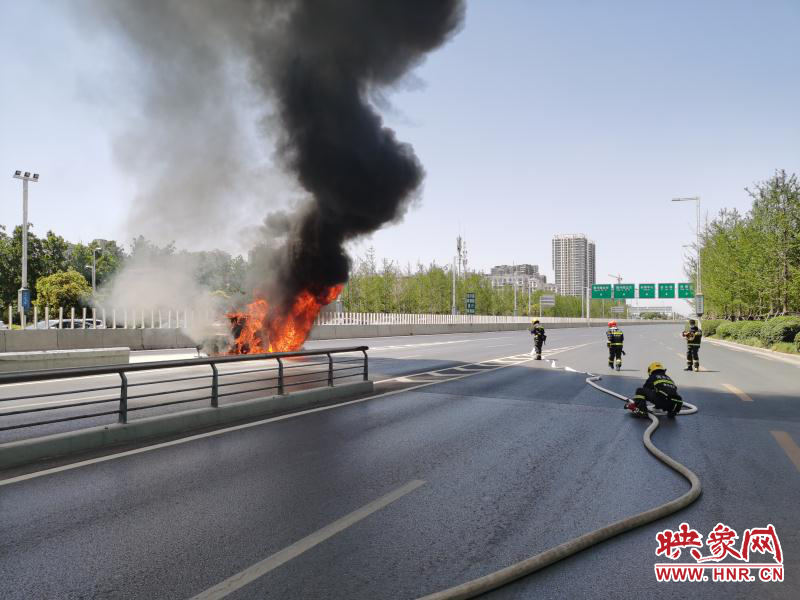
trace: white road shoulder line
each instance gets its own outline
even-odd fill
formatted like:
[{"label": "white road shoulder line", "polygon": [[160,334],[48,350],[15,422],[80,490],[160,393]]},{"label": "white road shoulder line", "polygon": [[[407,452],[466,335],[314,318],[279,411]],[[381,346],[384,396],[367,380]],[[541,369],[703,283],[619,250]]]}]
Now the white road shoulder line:
[{"label": "white road shoulder line", "polygon": [[321,543],[420,487],[426,482],[422,480],[412,480],[404,485],[309,535],[263,560],[232,576],[209,589],[195,596],[191,600],[219,600],[234,592]]}]

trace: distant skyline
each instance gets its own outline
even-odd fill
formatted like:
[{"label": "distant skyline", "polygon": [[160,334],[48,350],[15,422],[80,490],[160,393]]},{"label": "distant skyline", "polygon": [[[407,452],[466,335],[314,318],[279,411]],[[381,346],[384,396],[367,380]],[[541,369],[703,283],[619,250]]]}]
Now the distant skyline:
[{"label": "distant skyline", "polygon": [[[790,0],[645,3],[632,1],[546,3],[508,0],[500,2],[469,1],[464,29],[425,61],[404,84],[376,99],[387,125],[414,147],[427,173],[423,188],[403,220],[352,246],[357,256],[373,245],[379,260],[452,264],[459,232],[467,241],[470,267],[487,272],[494,264],[535,263],[552,282],[551,238],[558,233],[582,233],[595,241],[597,282],[610,282],[609,273],[620,273],[627,283],[683,281],[683,246],[694,242],[695,206],[669,202],[674,197],[701,195],[703,212],[710,220],[724,207],[747,211],[751,202],[744,188],[770,177],[777,168],[800,173],[800,65],[800,2]],[[115,137],[135,120],[136,109],[126,76],[131,62],[121,44],[82,25],[80,8],[87,4],[1,1],[0,50],[6,58],[0,105],[0,223],[10,229],[21,221],[21,185],[11,177],[16,168],[41,173],[41,181],[30,187],[30,219],[38,236],[50,228],[73,242],[110,237],[128,245],[133,235],[151,233],[125,228],[137,190],[137,176],[121,170],[115,155]],[[254,155],[247,199],[232,192],[228,218],[218,224],[216,237],[192,236],[174,216],[177,246],[246,252],[257,226],[269,210],[283,206],[295,191],[265,161],[273,140],[264,140]],[[254,107],[245,104],[242,118]]]}]

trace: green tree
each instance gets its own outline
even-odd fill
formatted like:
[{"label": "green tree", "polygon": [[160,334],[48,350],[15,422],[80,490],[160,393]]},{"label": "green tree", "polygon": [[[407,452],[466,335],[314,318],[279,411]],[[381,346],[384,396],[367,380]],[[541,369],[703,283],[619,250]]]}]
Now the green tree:
[{"label": "green tree", "polygon": [[757,183],[754,188],[747,190],[753,199],[751,218],[753,227],[763,235],[762,242],[772,258],[771,265],[765,274],[772,295],[770,312],[788,313],[793,307],[796,311],[800,306],[800,283],[797,279],[800,275],[800,184],[795,174],[788,176],[784,170],[778,170],[773,177],[764,182]]},{"label": "green tree", "polygon": [[51,311],[60,308],[68,309],[73,307],[77,308],[85,305],[91,296],[91,288],[84,276],[74,270],[70,269],[39,278],[36,283],[36,299],[33,303],[41,310],[49,306]]}]

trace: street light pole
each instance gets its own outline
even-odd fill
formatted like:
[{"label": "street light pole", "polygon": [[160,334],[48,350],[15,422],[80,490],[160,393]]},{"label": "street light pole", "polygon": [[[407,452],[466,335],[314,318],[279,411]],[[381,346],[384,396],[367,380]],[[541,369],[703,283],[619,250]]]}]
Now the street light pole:
[{"label": "street light pole", "polygon": [[22,172],[17,170],[12,177],[23,180],[23,219],[22,242],[22,278],[21,287],[18,291],[18,306],[22,309],[27,309],[30,302],[30,297],[28,289],[27,269],[28,251],[27,237],[28,229],[28,181],[38,182],[40,174],[36,173],[31,176],[31,172]]},{"label": "street light pole", "polygon": [[102,252],[101,248],[94,248],[93,251],[92,274],[92,286],[93,294],[96,294],[96,258],[97,252]]},{"label": "street light pole", "polygon": [[696,285],[695,296],[702,294],[701,285],[700,248],[700,209],[701,199],[698,195],[693,197],[689,197],[673,198],[672,201],[677,202],[692,201],[696,202],[696,251],[697,255],[696,266]]}]

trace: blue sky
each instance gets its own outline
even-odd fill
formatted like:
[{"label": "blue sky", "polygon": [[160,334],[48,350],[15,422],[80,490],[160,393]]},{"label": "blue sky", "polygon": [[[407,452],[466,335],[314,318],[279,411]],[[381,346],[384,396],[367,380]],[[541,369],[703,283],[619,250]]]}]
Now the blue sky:
[{"label": "blue sky", "polygon": [[[424,192],[402,221],[353,246],[357,254],[373,244],[379,257],[405,262],[451,262],[459,230],[467,239],[471,266],[484,269],[498,263],[532,262],[551,276],[550,239],[556,233],[586,233],[597,242],[597,281],[610,281],[606,274],[620,272],[628,282],[682,281],[682,246],[694,240],[694,206],[669,203],[672,196],[700,195],[710,218],[722,207],[748,208],[745,186],[769,177],[777,167],[800,172],[800,3],[795,0],[629,2],[470,0],[464,29],[387,96],[391,106],[382,109],[388,125],[415,148],[427,171]],[[131,116],[130,99],[120,94],[125,54],[110,40],[87,35],[70,9],[78,2],[1,1],[0,50],[5,59],[0,100],[0,186],[0,223],[9,226],[21,222],[20,183],[10,177],[15,169],[40,171],[42,182],[32,185],[30,216],[39,234],[51,227],[72,241],[108,237],[125,240],[140,232],[126,230],[126,221],[137,180],[118,168],[112,154],[112,139]],[[239,235],[217,239],[220,247],[243,252]],[[231,217],[250,226],[254,216],[232,207]]]}]

